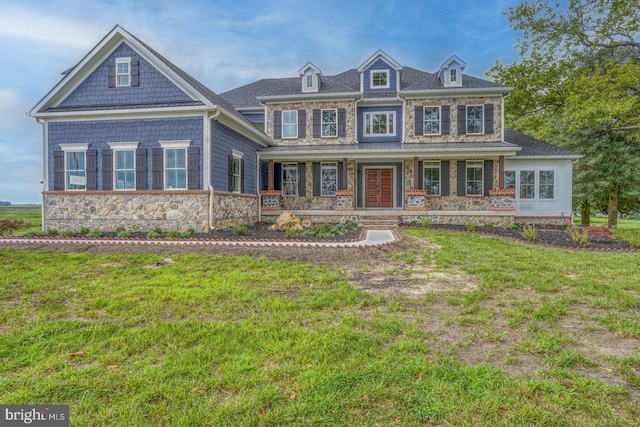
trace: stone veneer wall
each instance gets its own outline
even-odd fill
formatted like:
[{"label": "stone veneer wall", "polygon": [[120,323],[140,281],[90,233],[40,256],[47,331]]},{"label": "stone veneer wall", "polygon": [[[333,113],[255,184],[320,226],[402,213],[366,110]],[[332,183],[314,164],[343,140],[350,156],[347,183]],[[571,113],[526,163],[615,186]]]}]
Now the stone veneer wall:
[{"label": "stone veneer wall", "polygon": [[[406,127],[405,144],[432,142],[436,143],[447,142],[471,142],[498,141],[502,140],[502,128],[501,124],[502,118],[502,99],[499,95],[495,97],[470,97],[448,98],[408,99],[406,105]],[[493,104],[494,123],[494,133],[490,134],[469,136],[457,134],[457,106],[468,104],[470,105],[475,104]],[[450,120],[451,126],[449,135],[415,135],[415,107],[419,105],[427,106],[446,105],[450,105]]]},{"label": "stone veneer wall", "polygon": [[505,214],[497,215],[445,215],[440,215],[432,213],[425,215],[405,215],[401,217],[402,224],[410,224],[413,222],[421,223],[425,218],[431,221],[432,224],[442,224],[465,225],[470,222],[477,226],[482,225],[490,224],[497,227],[504,227],[506,228],[514,226],[514,215]]},{"label": "stone veneer wall", "polygon": [[258,207],[259,201],[259,197],[255,195],[221,192],[214,192],[213,197],[213,228],[220,229],[238,224],[247,224],[257,222],[259,218]]},{"label": "stone veneer wall", "polygon": [[529,224],[542,225],[559,225],[570,224],[572,220],[570,216],[552,216],[548,217],[538,216],[515,216],[515,224],[525,225]]},{"label": "stone veneer wall", "polygon": [[209,191],[137,191],[128,192],[44,192],[44,208],[45,230],[56,229],[60,231],[71,230],[77,232],[83,227],[105,231],[114,231],[119,227],[123,227],[128,231],[149,231],[158,227],[166,231],[171,230],[183,231],[193,227],[198,232],[209,232]]},{"label": "stone veneer wall", "polygon": [[[354,144],[353,136],[355,131],[355,124],[356,117],[354,109],[353,101],[332,101],[328,102],[304,102],[294,103],[270,104],[266,104],[266,120],[265,129],[267,134],[272,138],[274,134],[273,112],[279,110],[306,110],[306,137],[293,139],[279,139],[275,140],[276,144],[285,146],[296,145],[322,145],[345,144]],[[343,108],[346,110],[346,137],[333,137],[313,138],[313,109],[336,109]]]}]

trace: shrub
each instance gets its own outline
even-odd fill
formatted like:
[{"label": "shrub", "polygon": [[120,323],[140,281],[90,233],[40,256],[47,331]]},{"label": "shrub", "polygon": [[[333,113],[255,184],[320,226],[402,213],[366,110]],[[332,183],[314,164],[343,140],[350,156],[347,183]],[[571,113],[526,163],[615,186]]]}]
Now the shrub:
[{"label": "shrub", "polygon": [[167,237],[170,238],[179,238],[181,237],[181,233],[180,232],[176,230],[172,230],[172,231],[167,232]]},{"label": "shrub", "polygon": [[233,228],[231,227],[226,227],[221,230],[224,232],[233,232]]},{"label": "shrub", "polygon": [[194,228],[190,228],[180,233],[180,237],[184,238],[188,238],[194,235],[195,234],[195,230]]},{"label": "shrub", "polygon": [[535,241],[537,237],[537,232],[536,228],[532,225],[526,225],[523,230],[522,233],[522,237],[525,239],[529,241]]},{"label": "shrub", "polygon": [[285,238],[293,238],[295,235],[297,230],[291,225],[293,224],[290,224],[285,227],[284,232]]},{"label": "shrub", "polygon": [[16,231],[21,229],[30,227],[30,224],[24,221],[20,220],[0,220],[0,236],[9,235],[13,234]]},{"label": "shrub", "polygon": [[87,227],[82,227],[80,230],[80,234],[84,235],[88,235],[90,233],[90,229]]},{"label": "shrub", "polygon": [[127,238],[131,237],[131,233],[122,228],[122,229],[116,232],[116,236],[119,238]]},{"label": "shrub", "polygon": [[329,223],[319,223],[314,225],[304,234],[310,234],[318,238],[329,237],[334,235],[333,229],[335,228]]},{"label": "shrub", "polygon": [[102,236],[102,233],[98,230],[93,230],[88,233],[88,237],[94,238],[98,238]]},{"label": "shrub", "polygon": [[247,232],[247,227],[243,224],[237,224],[232,226],[232,230],[234,235],[238,236],[239,235],[245,235]]},{"label": "shrub", "polygon": [[155,229],[149,232],[148,233],[146,237],[149,239],[156,239],[160,237],[161,233],[160,233],[156,231],[158,229]]},{"label": "shrub", "polygon": [[589,235],[587,231],[588,230],[578,228],[576,227],[572,227],[568,229],[568,232],[573,241],[582,246],[588,244],[589,240]]},{"label": "shrub", "polygon": [[57,236],[59,233],[57,229],[51,229],[47,231],[47,235],[52,236]]},{"label": "shrub", "polygon": [[495,227],[494,226],[494,224],[490,222],[488,222],[484,224],[484,227],[489,228]]},{"label": "shrub", "polygon": [[121,232],[122,232],[126,231],[124,227],[120,226],[121,227],[117,227],[115,230],[116,235],[120,233]]},{"label": "shrub", "polygon": [[475,224],[470,220],[468,220],[465,224],[465,228],[470,232],[474,232],[475,230]]},{"label": "shrub", "polygon": [[160,227],[157,227],[152,230],[153,232],[159,234],[157,235],[161,235],[163,232],[163,231]]},{"label": "shrub", "polygon": [[71,230],[66,230],[59,234],[63,237],[68,238],[75,236],[74,235],[76,234]]},{"label": "shrub", "polygon": [[433,224],[431,220],[427,217],[423,218],[423,219],[421,224],[423,228],[427,229],[431,228]]},{"label": "shrub", "polygon": [[605,225],[600,227],[594,226],[585,226],[584,229],[588,235],[591,240],[613,240],[614,238],[613,233],[613,229]]}]

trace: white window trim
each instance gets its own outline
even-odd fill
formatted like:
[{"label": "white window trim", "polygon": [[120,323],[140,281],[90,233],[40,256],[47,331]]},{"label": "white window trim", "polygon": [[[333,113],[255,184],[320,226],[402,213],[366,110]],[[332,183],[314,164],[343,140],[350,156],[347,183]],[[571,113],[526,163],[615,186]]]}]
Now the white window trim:
[{"label": "white window trim", "polygon": [[[242,171],[242,161],[244,154],[244,153],[234,149],[232,149],[232,154],[234,165],[236,160],[237,162],[238,160],[238,172],[237,177],[238,189],[236,190],[234,185],[233,192],[236,193],[241,193],[242,191],[242,178],[243,180]],[[236,174],[232,172],[232,173],[235,178]],[[232,167],[234,166],[233,164]]]},{"label": "white window trim", "polygon": [[[188,144],[187,146],[163,146],[163,160],[164,190],[188,190],[188,154],[186,150],[188,148]],[[184,166],[185,174],[185,188],[167,188],[167,157],[166,150],[168,149],[181,149],[185,150],[185,168]],[[178,168],[175,168],[171,170],[178,170]]]},{"label": "white window trim", "polygon": [[338,191],[339,184],[338,181],[338,163],[336,162],[321,162],[320,173],[321,198],[322,197],[332,197],[336,195],[335,193],[333,194],[324,194],[323,189],[324,191],[324,188],[322,180],[323,175],[322,173],[325,168],[328,169],[335,169],[336,187],[336,191]]},{"label": "white window trim", "polygon": [[313,76],[312,74],[306,74],[305,76],[306,84],[306,88],[310,89],[314,87]]},{"label": "white window trim", "polygon": [[[61,149],[64,153],[64,181],[65,191],[87,191],[86,180],[86,152],[88,149],[89,143],[82,143],[80,144],[59,144]],[[67,154],[70,152],[81,152],[85,154],[85,189],[69,189],[68,175]]]},{"label": "white window trim", "polygon": [[[131,58],[129,57],[119,57],[121,58],[116,58],[116,62],[115,79],[116,87],[130,87],[131,85]],[[118,65],[120,64],[124,64],[124,63],[128,64],[128,73],[124,74],[125,73],[119,73],[118,70]],[[130,82],[126,85],[123,85],[119,84],[119,79],[118,77],[122,75],[127,75],[128,77],[128,82]]]},{"label": "white window trim", "polygon": [[[390,88],[390,70],[388,69],[370,69],[369,76],[370,74],[370,88],[373,89],[386,89]],[[387,77],[386,80],[387,84],[383,86],[381,85],[374,85],[374,73],[385,73]]]},{"label": "white window trim", "polygon": [[[363,138],[373,138],[383,136],[395,136],[397,127],[396,116],[396,111],[377,111],[373,112],[363,112]],[[393,123],[394,131],[391,133],[373,133],[373,117],[370,121],[371,128],[371,132],[367,134],[366,130],[367,116],[381,115],[383,114],[393,117]],[[389,122],[387,119],[387,132],[389,127]]]},{"label": "white window trim", "polygon": [[[113,150],[113,191],[136,191],[136,152],[137,142],[135,147],[127,146],[126,148],[122,148],[118,147]],[[118,171],[116,167],[116,151],[133,151],[133,184],[134,182],[133,188],[128,189],[124,188],[117,188],[117,173]]]},{"label": "white window trim", "polygon": [[[423,109],[423,135],[428,135],[433,136],[442,135],[442,113],[441,106],[424,106]],[[437,108],[439,113],[438,114],[439,119],[438,120],[439,128],[439,132],[437,133],[427,133],[425,132],[426,126],[427,121],[425,112],[427,108]],[[429,122],[433,122],[435,120],[429,120]]]},{"label": "white window trim", "polygon": [[[329,108],[327,109],[321,109],[321,138],[337,138],[338,134],[338,110],[335,108]],[[324,122],[323,119],[323,112],[326,111],[335,111],[335,135],[324,135],[324,124],[327,123],[331,123],[329,122]]]},{"label": "white window trim", "polygon": [[[479,197],[484,196],[484,161],[480,160],[465,161],[465,196],[472,197]],[[480,178],[481,185],[481,189],[480,194],[468,194],[467,189],[468,191],[468,176],[467,171],[470,166],[475,168],[479,167],[481,170],[481,180]]]},{"label": "white window trim", "polygon": [[166,148],[188,148],[190,145],[192,141],[190,140],[160,140],[159,143],[161,147],[161,148],[165,149]]},{"label": "white window trim", "polygon": [[[551,168],[543,168],[539,169],[524,167],[521,168],[507,169],[503,172],[515,172],[515,181],[514,183],[516,192],[514,196],[516,200],[528,202],[534,201],[555,202],[557,197],[557,178],[558,170]],[[534,198],[521,198],[520,185],[520,172],[534,172]],[[540,198],[540,172],[553,172],[554,181],[553,184],[553,188],[554,198]]]},{"label": "white window trim", "polygon": [[[540,169],[536,171],[536,176],[535,174],[536,182],[536,200],[547,201],[554,201],[556,197],[556,171],[553,169]],[[553,172],[553,192],[554,198],[540,198],[540,188],[541,184],[540,179],[540,174],[543,172]]]},{"label": "white window trim", "polygon": [[110,142],[108,143],[107,143],[112,150],[134,150],[138,148],[139,144],[139,142]]},{"label": "white window trim", "polygon": [[[298,197],[298,187],[300,178],[299,174],[298,163],[292,162],[282,163],[281,170],[281,177],[282,197]],[[296,173],[296,182],[294,194],[284,194],[285,178],[285,169],[295,169]]]},{"label": "white window trim", "polygon": [[457,81],[457,68],[453,68],[449,70],[450,72],[449,81],[452,83],[456,83]]},{"label": "white window trim", "polygon": [[[282,110],[282,114],[281,133],[282,139],[297,139],[299,134],[298,123],[298,110]],[[285,127],[284,116],[285,113],[289,113],[291,112],[295,112],[295,130],[296,128],[295,136],[284,136],[285,132],[284,131]]]},{"label": "white window trim", "polygon": [[437,166],[438,174],[438,194],[428,193],[427,192],[427,196],[440,196],[442,188],[442,168],[441,161],[428,160],[423,161],[422,166],[423,172],[421,177],[423,185],[423,189],[426,190],[424,187],[425,171],[428,163],[429,169],[435,169]]},{"label": "white window trim", "polygon": [[[475,104],[473,105],[466,105],[465,113],[465,125],[466,135],[484,135],[485,131],[484,127],[485,117],[485,111],[484,104]],[[472,107],[482,107],[481,130],[481,132],[477,133],[470,133],[468,128],[469,118],[469,108]]]}]

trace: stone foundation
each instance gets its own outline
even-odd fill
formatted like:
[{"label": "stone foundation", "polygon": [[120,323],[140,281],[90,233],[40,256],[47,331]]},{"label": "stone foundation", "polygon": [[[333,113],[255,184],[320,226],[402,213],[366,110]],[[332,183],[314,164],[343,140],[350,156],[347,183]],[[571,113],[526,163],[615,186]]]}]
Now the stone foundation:
[{"label": "stone foundation", "polygon": [[425,210],[430,211],[489,211],[491,206],[491,201],[490,197],[479,196],[477,197],[461,196],[450,196],[446,197],[440,196],[425,196]]},{"label": "stone foundation", "polygon": [[536,225],[562,225],[571,223],[571,217],[567,216],[554,216],[550,217],[534,216],[515,216],[515,223],[521,225],[533,224]]},{"label": "stone foundation", "polygon": [[219,229],[239,224],[246,224],[258,222],[258,206],[259,198],[254,195],[220,192],[214,192],[213,199],[213,221],[212,228]]},{"label": "stone foundation", "polygon": [[404,224],[410,224],[413,222],[422,223],[423,220],[428,219],[433,224],[465,225],[469,222],[471,222],[476,226],[493,225],[491,226],[509,228],[514,225],[514,215],[498,215],[494,214],[490,215],[477,214],[465,215],[456,215],[452,214],[448,215],[440,215],[431,213],[426,215],[403,215],[400,221]]},{"label": "stone foundation", "polygon": [[60,231],[70,230],[78,233],[83,228],[108,232],[123,226],[127,231],[148,231],[158,228],[168,231],[173,230],[184,231],[192,227],[198,232],[209,232],[209,191],[178,191],[174,192],[156,191],[135,192],[47,192],[43,193],[45,231],[53,229]]}]

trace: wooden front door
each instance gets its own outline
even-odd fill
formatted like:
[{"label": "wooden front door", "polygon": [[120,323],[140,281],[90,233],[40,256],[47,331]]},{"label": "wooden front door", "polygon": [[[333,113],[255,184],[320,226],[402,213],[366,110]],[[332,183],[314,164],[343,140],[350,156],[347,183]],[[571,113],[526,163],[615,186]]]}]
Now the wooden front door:
[{"label": "wooden front door", "polygon": [[393,208],[393,169],[389,168],[383,169],[366,169],[365,178],[365,208]]}]

